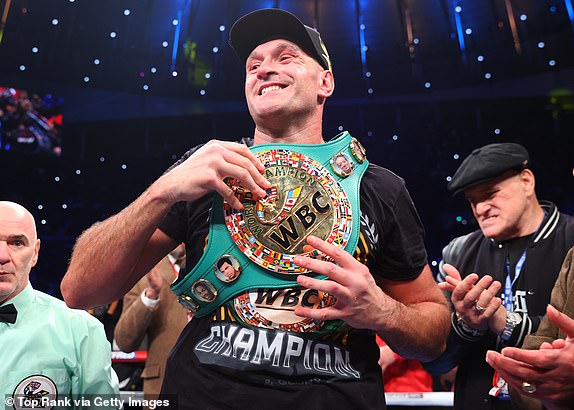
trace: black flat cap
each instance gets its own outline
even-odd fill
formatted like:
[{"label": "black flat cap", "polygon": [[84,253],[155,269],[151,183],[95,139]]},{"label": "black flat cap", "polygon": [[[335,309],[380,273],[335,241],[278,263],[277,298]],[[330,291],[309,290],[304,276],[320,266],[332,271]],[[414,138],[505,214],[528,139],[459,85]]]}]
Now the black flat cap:
[{"label": "black flat cap", "polygon": [[229,44],[235,51],[240,59],[244,63],[255,48],[265,42],[277,39],[285,39],[291,41],[299,46],[325,69],[332,70],[331,62],[326,48],[317,30],[305,25],[293,14],[284,10],[275,8],[255,10],[241,17],[235,22],[230,30],[229,39]]},{"label": "black flat cap", "polygon": [[528,167],[530,161],[528,152],[522,145],[514,143],[499,143],[495,144],[490,144],[474,150],[462,163],[456,171],[452,179],[446,187],[454,196],[471,187],[498,177],[508,170],[515,170],[519,171]]}]

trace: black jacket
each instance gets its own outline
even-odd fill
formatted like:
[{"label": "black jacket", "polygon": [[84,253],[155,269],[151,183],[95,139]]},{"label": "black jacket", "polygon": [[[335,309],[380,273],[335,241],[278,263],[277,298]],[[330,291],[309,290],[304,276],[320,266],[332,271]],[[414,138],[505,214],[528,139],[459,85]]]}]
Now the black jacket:
[{"label": "black jacket", "polygon": [[[514,311],[523,314],[522,323],[516,327],[507,344],[503,343],[493,332],[487,332],[484,336],[470,337],[459,332],[454,315],[452,321],[451,332],[445,353],[435,361],[424,364],[425,368],[433,374],[441,374],[458,365],[458,369],[455,386],[455,408],[468,410],[473,409],[511,409],[510,401],[502,401],[490,396],[494,371],[485,361],[486,350],[500,350],[506,346],[520,346],[526,335],[536,330],[550,300],[550,295],[567,252],[574,244],[574,217],[560,213],[554,204],[544,201],[540,202],[546,214],[542,224],[537,233],[525,242],[526,250],[526,259],[517,281],[513,287],[514,301]],[[482,231],[478,230],[470,234],[454,239],[443,251],[443,263],[448,263],[456,267],[463,278],[474,272],[480,277],[489,274],[504,285],[506,274],[506,259],[513,242],[519,239],[499,243],[483,236]]]}]

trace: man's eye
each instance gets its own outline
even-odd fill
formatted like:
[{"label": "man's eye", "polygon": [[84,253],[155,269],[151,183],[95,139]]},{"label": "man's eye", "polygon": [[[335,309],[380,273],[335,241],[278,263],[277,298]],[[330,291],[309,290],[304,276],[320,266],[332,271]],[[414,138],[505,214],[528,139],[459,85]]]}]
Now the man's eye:
[{"label": "man's eye", "polygon": [[19,247],[24,245],[23,241],[19,240],[17,240],[13,242],[14,245]]}]

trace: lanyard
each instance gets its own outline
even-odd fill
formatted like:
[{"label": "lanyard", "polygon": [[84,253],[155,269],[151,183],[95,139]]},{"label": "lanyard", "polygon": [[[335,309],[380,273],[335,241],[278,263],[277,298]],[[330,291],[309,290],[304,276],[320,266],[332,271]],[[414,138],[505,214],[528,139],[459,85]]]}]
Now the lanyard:
[{"label": "lanyard", "polygon": [[[511,281],[510,264],[510,258],[507,254],[506,261],[506,269],[507,275],[505,281],[504,291],[503,298],[503,304],[508,312],[513,312],[513,295],[512,288],[518,279],[526,259],[526,253],[528,246],[524,250],[515,267],[515,271],[514,276]],[[544,208],[544,216],[539,226],[533,235],[535,237],[538,233],[543,225],[547,215],[547,212]]]},{"label": "lanyard", "polygon": [[525,261],[526,257],[526,250],[524,250],[522,254],[515,267],[515,271],[513,279],[511,281],[510,262],[509,256],[506,257],[506,268],[507,274],[505,282],[504,290],[503,301],[504,306],[508,312],[513,312],[513,295],[512,288],[515,283],[519,277]]}]

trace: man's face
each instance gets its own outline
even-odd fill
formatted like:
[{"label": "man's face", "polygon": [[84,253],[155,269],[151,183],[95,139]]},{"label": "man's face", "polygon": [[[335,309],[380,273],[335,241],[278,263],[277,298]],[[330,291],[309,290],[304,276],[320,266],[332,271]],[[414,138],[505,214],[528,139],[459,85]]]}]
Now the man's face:
[{"label": "man's face", "polygon": [[0,202],[0,303],[8,300],[17,295],[20,291],[24,289],[28,282],[29,272],[36,263],[40,246],[40,242],[36,237],[36,232],[33,217],[23,208],[15,204],[8,202]]},{"label": "man's face", "polygon": [[212,297],[212,295],[210,291],[203,285],[198,285],[196,288],[197,293],[203,298],[207,300],[210,300]]},{"label": "man's face", "polygon": [[465,196],[471,206],[474,215],[484,235],[498,241],[507,240],[519,236],[524,225],[522,218],[525,214],[528,203],[528,190],[520,174],[511,173],[509,177],[508,173],[498,178],[478,185],[465,190]]},{"label": "man's face", "polygon": [[280,116],[304,113],[317,109],[319,88],[322,80],[321,76],[324,71],[317,61],[308,55],[297,45],[287,40],[277,39],[262,44],[255,48],[246,61],[246,72],[245,91],[247,103],[251,114],[256,123],[263,119],[276,118]]},{"label": "man's face", "polygon": [[346,174],[347,174],[351,173],[352,169],[349,161],[344,157],[340,156],[336,158],[335,162],[340,169]]},{"label": "man's face", "polygon": [[234,277],[236,273],[236,272],[233,266],[227,262],[223,262],[220,268],[219,269],[226,277],[230,279]]}]

